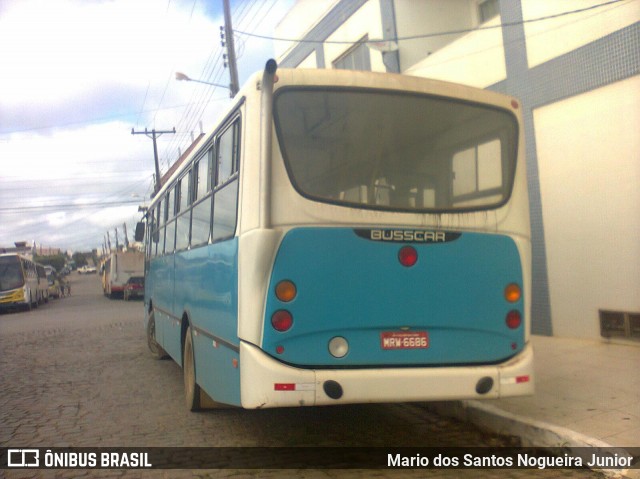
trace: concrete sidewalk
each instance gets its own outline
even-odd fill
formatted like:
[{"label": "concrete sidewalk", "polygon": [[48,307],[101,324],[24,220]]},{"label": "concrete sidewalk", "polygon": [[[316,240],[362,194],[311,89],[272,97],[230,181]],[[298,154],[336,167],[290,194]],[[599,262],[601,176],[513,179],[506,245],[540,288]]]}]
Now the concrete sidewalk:
[{"label": "concrete sidewalk", "polygon": [[[483,428],[496,432],[520,437],[524,446],[576,448],[574,447],[640,447],[640,343],[613,343],[602,340],[588,340],[533,336],[535,371],[535,396],[481,401],[465,401],[450,403],[438,403],[433,406],[438,412],[450,415],[475,423]],[[607,476],[640,478],[640,470],[607,470]]]}]

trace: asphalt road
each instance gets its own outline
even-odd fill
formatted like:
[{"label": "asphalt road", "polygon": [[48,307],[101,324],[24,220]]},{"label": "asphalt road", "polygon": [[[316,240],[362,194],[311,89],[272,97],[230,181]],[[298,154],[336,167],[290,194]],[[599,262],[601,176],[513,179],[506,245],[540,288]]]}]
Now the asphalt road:
[{"label": "asphalt road", "polygon": [[[310,446],[336,447],[351,446],[374,447],[478,447],[515,445],[514,439],[487,434],[472,426],[439,416],[427,410],[424,404],[378,404],[257,410],[228,409],[189,413],[184,405],[182,371],[173,361],[154,361],[147,350],[143,328],[143,303],[108,299],[102,295],[99,277],[94,275],[82,276],[74,272],[71,276],[72,296],[50,302],[33,311],[0,315],[0,447],[286,447]],[[280,470],[258,469],[172,470],[0,470],[0,478],[67,477],[243,477],[361,478],[439,477],[458,478],[601,477],[587,470],[447,469],[431,470],[409,469],[296,469]]]}]

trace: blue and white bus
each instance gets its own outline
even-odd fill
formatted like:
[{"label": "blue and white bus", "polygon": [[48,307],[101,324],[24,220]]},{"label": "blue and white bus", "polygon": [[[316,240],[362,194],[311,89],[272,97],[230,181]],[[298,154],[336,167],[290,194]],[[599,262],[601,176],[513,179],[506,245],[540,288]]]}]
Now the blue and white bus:
[{"label": "blue and white bus", "polygon": [[147,212],[145,322],[149,347],[157,358],[169,356],[183,367],[188,408],[228,405],[248,408],[508,397],[533,393],[533,357],[530,339],[530,233],[522,124],[518,100],[488,91],[416,77],[356,71],[280,69],[270,60],[264,71],[249,80],[218,124],[156,194]]}]

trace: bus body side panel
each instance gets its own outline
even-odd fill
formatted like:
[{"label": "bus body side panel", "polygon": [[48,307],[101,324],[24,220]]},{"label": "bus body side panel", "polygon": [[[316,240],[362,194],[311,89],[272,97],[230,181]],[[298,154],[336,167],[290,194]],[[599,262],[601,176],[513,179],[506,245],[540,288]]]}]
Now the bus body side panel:
[{"label": "bus body side panel", "polygon": [[17,289],[9,290],[0,292],[0,307],[10,309],[8,308],[19,306],[28,306],[28,291],[24,286]]},{"label": "bus body side panel", "polygon": [[[196,363],[196,381],[215,401],[239,405],[240,400],[239,381],[239,341],[237,333],[238,327],[238,240],[235,238],[176,254],[175,301],[175,316],[179,318],[183,313],[187,314],[192,328],[195,359]],[[172,342],[180,341],[180,322],[176,321],[177,327],[171,331]]]},{"label": "bus body side panel", "polygon": [[[500,364],[525,348],[526,317],[523,297],[511,304],[504,297],[505,288],[513,282],[523,287],[522,265],[516,244],[510,237],[496,234],[346,228],[299,228],[288,231],[281,243],[272,273],[267,301],[262,349],[282,362],[301,367],[417,366]],[[275,285],[282,280],[292,280],[297,288],[297,296],[289,303],[280,302],[274,295]],[[293,315],[293,326],[287,332],[278,332],[270,324],[271,315],[282,308]],[[328,342],[338,335],[348,340],[349,351],[343,358],[335,358],[329,353]],[[416,249],[418,256],[417,264],[410,267],[403,266],[398,259],[399,250],[408,244]],[[519,311],[522,323],[513,330],[507,326],[506,319],[510,311]],[[417,238],[417,242],[394,242],[393,235],[397,238]]]},{"label": "bus body side panel", "polygon": [[198,330],[196,330],[193,337],[193,341],[196,358],[196,380],[203,390],[216,402],[233,405],[240,406],[240,385],[239,350],[214,339]]},{"label": "bus body side panel", "polygon": [[175,345],[171,345],[167,338],[165,338],[165,332],[170,326],[172,319],[171,314],[173,303],[173,295],[174,259],[173,254],[155,258],[151,261],[148,276],[152,277],[151,284],[152,288],[151,297],[153,304],[156,327],[156,340],[163,348],[175,360],[180,364],[182,363],[181,355],[176,349]]}]

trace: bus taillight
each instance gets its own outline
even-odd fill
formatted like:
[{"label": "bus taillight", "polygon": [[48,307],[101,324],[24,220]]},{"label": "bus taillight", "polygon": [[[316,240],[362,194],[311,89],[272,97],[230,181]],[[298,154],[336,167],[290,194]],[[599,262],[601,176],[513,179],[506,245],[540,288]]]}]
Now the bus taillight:
[{"label": "bus taillight", "polygon": [[285,310],[278,310],[272,315],[271,319],[271,323],[274,329],[280,332],[284,332],[290,329],[293,323],[293,318],[290,312]]},{"label": "bus taillight", "polygon": [[504,295],[505,299],[509,302],[514,303],[520,300],[521,296],[521,289],[519,285],[515,283],[510,283],[512,284],[507,285],[504,291]]},{"label": "bus taillight", "polygon": [[289,302],[293,300],[297,295],[297,291],[296,287],[294,283],[288,280],[284,280],[279,282],[276,286],[275,291],[276,296],[280,301],[285,302]]},{"label": "bus taillight", "polygon": [[411,246],[404,246],[399,250],[398,254],[398,258],[401,264],[406,267],[410,267],[416,264],[418,258],[418,254],[415,248]]},{"label": "bus taillight", "polygon": [[506,322],[507,326],[511,329],[515,329],[519,327],[521,323],[521,315],[519,311],[517,310],[512,310],[507,314],[506,318]]}]

